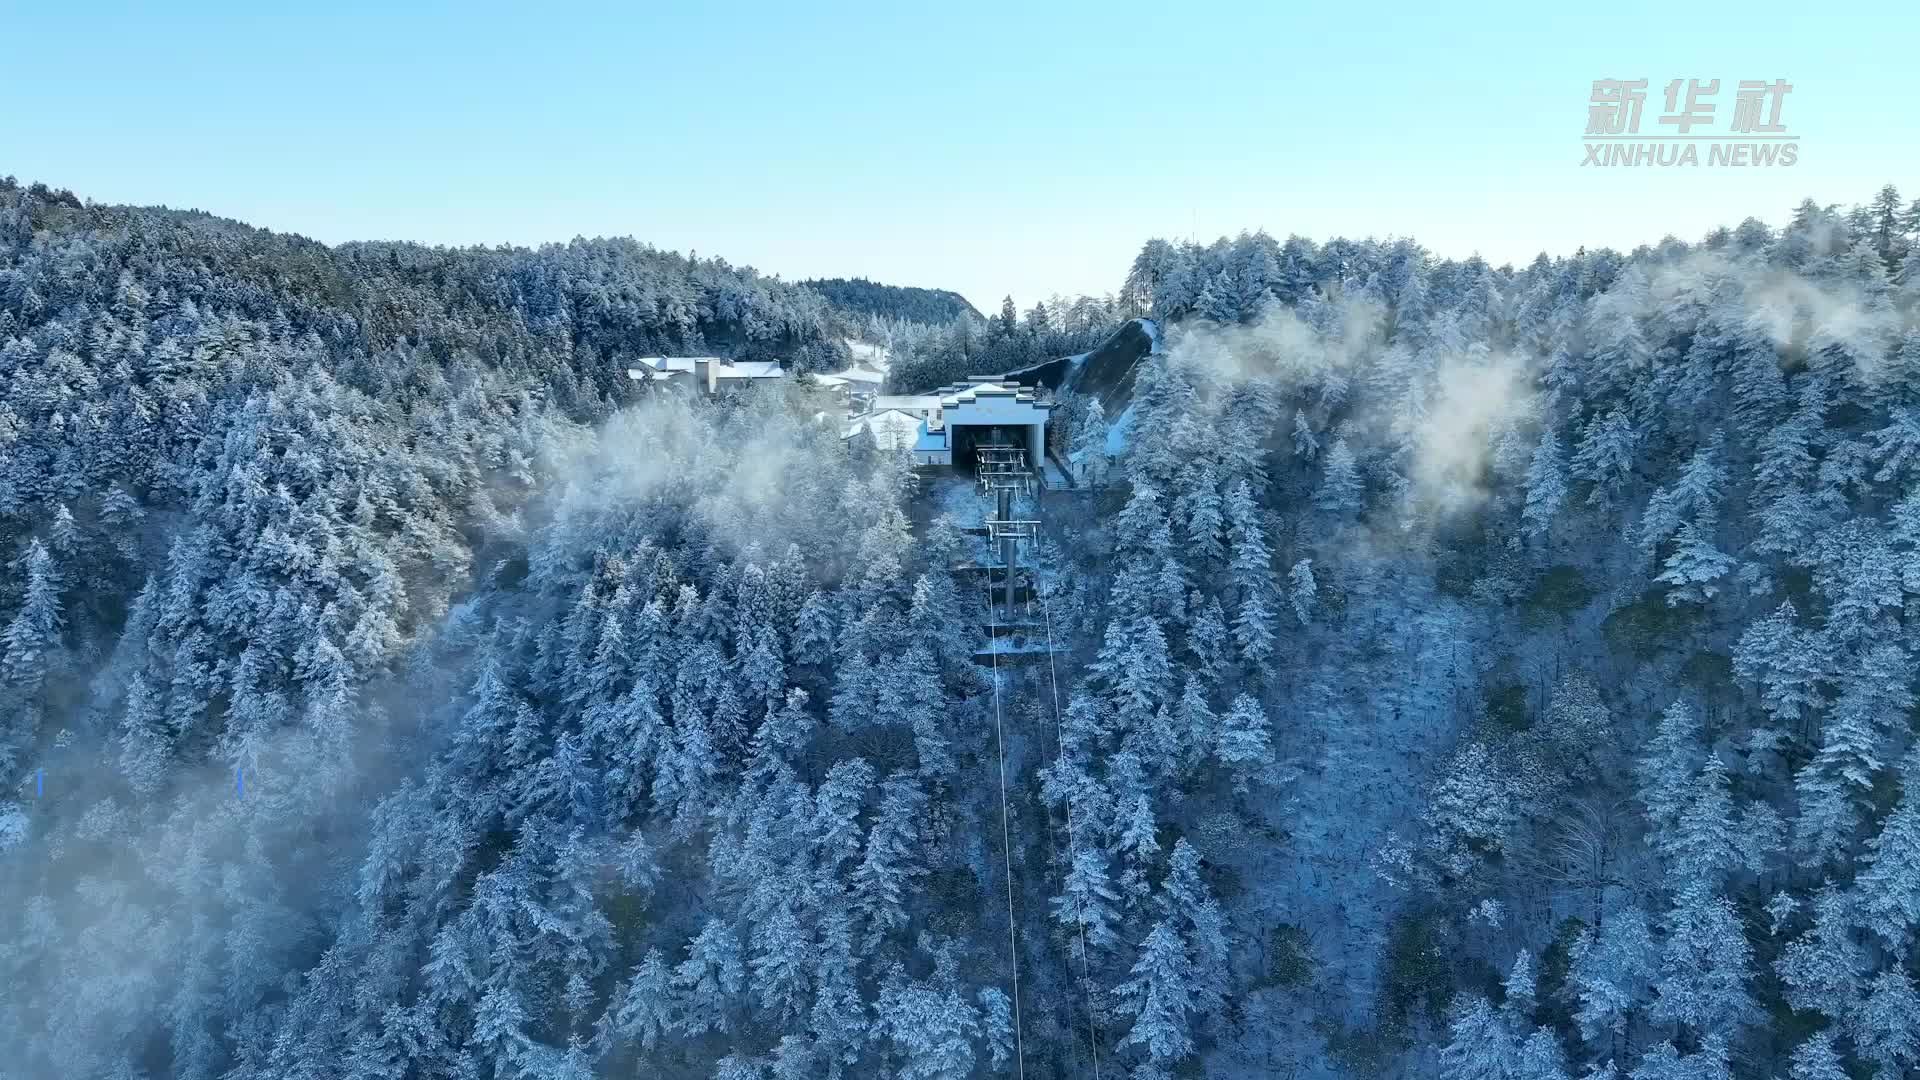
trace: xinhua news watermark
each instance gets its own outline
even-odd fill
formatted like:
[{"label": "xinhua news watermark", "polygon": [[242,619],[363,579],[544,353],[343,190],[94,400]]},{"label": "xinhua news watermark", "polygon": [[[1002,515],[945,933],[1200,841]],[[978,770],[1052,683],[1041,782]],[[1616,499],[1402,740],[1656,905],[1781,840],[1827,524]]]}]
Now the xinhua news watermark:
[{"label": "xinhua news watermark", "polygon": [[1742,80],[1737,83],[1729,122],[1723,129],[1715,127],[1716,98],[1721,92],[1721,79],[1672,79],[1664,89],[1664,109],[1651,133],[1640,132],[1649,80],[1594,79],[1589,103],[1582,167],[1657,166],[1789,167],[1797,163],[1799,135],[1790,133],[1782,121],[1783,103],[1794,86],[1782,78],[1770,81]]}]

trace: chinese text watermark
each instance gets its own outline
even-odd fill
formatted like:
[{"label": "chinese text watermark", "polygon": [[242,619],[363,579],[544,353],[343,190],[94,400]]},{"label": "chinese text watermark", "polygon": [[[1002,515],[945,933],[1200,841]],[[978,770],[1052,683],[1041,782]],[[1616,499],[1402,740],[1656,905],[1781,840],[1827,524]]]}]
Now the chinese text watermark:
[{"label": "chinese text watermark", "polygon": [[1673,79],[1664,86],[1664,108],[1651,132],[1641,133],[1648,79],[1594,79],[1588,105],[1582,167],[1635,166],[1791,166],[1797,163],[1799,135],[1789,133],[1781,118],[1785,98],[1795,87],[1784,79],[1738,81],[1729,123],[1723,128],[1715,127],[1715,115],[1722,84],[1720,79]]}]

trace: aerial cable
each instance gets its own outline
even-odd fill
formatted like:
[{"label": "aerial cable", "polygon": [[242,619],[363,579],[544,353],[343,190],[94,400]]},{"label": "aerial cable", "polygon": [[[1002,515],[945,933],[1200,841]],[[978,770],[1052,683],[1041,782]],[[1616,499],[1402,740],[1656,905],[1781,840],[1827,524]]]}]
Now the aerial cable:
[{"label": "aerial cable", "polygon": [[[1003,835],[1003,857],[1006,873],[1009,926],[1009,952],[1012,970],[1012,996],[1016,1035],[1016,1057],[1019,1077],[1024,1080],[1024,1045],[1019,990],[1019,966],[1016,925],[1014,911],[1014,894],[1003,726],[997,663],[997,626],[993,606],[992,576],[990,571],[985,575],[989,632],[988,646],[992,668],[993,698],[996,727],[996,753],[998,758]],[[1011,576],[1011,565],[1005,569]]]},{"label": "aerial cable", "polygon": [[[1037,575],[1032,592],[1040,595],[1044,619],[1058,760],[1063,781],[1068,779],[1065,767],[1064,744],[1053,638],[1051,632],[1050,604],[1046,593],[1041,591]],[[1100,1061],[1095,1026],[1096,1020],[1090,974],[1090,958],[1083,905],[1076,903],[1076,919],[1080,936],[1083,991],[1087,1011],[1089,1044],[1095,1079],[1100,1077]],[[1071,873],[1078,848],[1075,832],[1073,807],[1074,791],[1071,785],[1067,791],[1065,811],[1068,834],[1068,867],[1063,873]]]}]

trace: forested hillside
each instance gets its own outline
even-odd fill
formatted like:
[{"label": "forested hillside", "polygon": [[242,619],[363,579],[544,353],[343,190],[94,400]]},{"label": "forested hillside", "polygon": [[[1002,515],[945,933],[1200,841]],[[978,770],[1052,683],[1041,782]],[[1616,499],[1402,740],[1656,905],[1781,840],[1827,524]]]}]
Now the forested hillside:
[{"label": "forested hillside", "polygon": [[1033,356],[1143,314],[1167,330],[1119,416],[1069,400],[1065,436],[1106,486],[1040,497],[1033,618],[1063,650],[1046,663],[980,663],[974,495],[812,420],[817,407],[786,387],[708,401],[628,400],[626,356],[710,348],[830,367],[843,330],[816,292],[610,240],[525,251],[312,244],[200,215],[109,207],[7,182],[0,197],[0,1075],[184,1078],[1225,1076],[1831,1080],[1920,1070],[1920,763],[1913,680],[1920,579],[1920,213],[1889,190],[1852,214],[1803,204],[1780,230],[1755,221],[1643,250],[1540,258],[1522,270],[1438,259],[1409,241],[1147,243],[1118,301],[920,330],[917,379],[966,363],[974,341]]},{"label": "forested hillside", "polygon": [[1087,352],[1105,340],[1123,321],[1121,310],[1113,298],[1078,297],[1072,299],[1056,296],[1049,301],[1039,301],[1023,315],[1018,313],[1011,297],[1005,298],[999,315],[986,320],[962,316],[944,324],[875,323],[867,336],[885,343],[893,357],[888,383],[898,393],[923,392],[982,373],[999,374],[1047,360]]},{"label": "forested hillside", "polygon": [[929,324],[944,323],[964,315],[980,318],[980,313],[960,294],[948,290],[886,285],[861,278],[808,279],[800,284],[821,294],[835,307],[853,314]]}]

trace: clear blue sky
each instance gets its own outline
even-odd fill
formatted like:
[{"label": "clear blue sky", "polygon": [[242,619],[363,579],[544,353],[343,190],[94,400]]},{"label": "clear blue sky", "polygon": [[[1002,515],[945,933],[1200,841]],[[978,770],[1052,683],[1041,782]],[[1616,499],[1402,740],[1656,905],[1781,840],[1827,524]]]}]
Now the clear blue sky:
[{"label": "clear blue sky", "polygon": [[[1800,197],[1853,203],[1889,180],[1920,196],[1920,115],[1913,74],[1920,8],[1750,4],[1458,5],[1252,2],[1189,9],[1169,4],[965,5],[786,3],[550,5],[329,3],[298,12],[255,3],[12,5],[0,16],[0,170],[104,200],[189,206],[316,238],[529,243],[611,233],[720,256],[788,277],[847,276],[958,289],[984,309],[1010,291],[1023,307],[1043,294],[1113,291],[1143,239],[1264,227],[1278,235],[1411,235],[1441,254],[1517,261],[1586,244],[1625,247],[1754,215],[1777,224]],[[1792,169],[1581,169],[1586,102],[1593,78],[1648,77],[1647,131],[1671,77],[1721,78],[1720,125],[1738,79],[1790,79],[1783,120],[1803,141]]]}]

